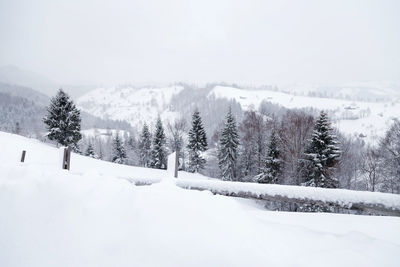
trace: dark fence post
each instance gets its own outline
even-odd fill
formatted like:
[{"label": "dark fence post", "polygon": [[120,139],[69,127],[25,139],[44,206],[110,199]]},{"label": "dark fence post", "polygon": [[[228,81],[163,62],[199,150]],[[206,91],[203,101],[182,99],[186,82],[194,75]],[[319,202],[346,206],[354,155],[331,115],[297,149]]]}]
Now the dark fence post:
[{"label": "dark fence post", "polygon": [[64,148],[63,158],[62,169],[70,170],[70,164],[71,152],[72,148],[69,146],[66,148]]},{"label": "dark fence post", "polygon": [[24,162],[25,158],[26,152],[24,149],[22,152],[21,158],[21,162]]},{"label": "dark fence post", "polygon": [[178,178],[178,174],[179,162],[179,152],[177,149],[175,152],[175,164],[174,177],[177,178]]}]

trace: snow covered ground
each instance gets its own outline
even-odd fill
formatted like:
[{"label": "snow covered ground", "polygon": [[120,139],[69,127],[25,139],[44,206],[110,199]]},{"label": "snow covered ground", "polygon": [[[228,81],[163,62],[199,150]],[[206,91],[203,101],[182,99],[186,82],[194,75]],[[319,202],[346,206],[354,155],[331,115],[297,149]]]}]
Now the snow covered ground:
[{"label": "snow covered ground", "polygon": [[[400,252],[400,218],[329,214],[290,213],[266,211],[252,201],[213,195],[209,192],[185,190],[167,182],[158,183],[150,186],[134,186],[122,177],[147,177],[157,180],[166,178],[168,172],[118,165],[76,155],[71,158],[71,172],[60,170],[58,149],[27,138],[0,132],[0,266],[7,266],[398,266],[398,256]],[[19,159],[22,149],[27,150],[26,163],[20,163]],[[201,178],[188,174],[179,173],[186,178]]]}]

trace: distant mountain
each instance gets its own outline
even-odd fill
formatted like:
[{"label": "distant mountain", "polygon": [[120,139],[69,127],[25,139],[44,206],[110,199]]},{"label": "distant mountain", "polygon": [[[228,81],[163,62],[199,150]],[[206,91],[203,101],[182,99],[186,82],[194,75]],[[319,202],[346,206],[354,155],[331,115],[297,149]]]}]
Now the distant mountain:
[{"label": "distant mountain", "polygon": [[21,69],[15,66],[10,65],[6,66],[0,67],[0,82],[5,84],[14,85],[31,88],[39,92],[48,96],[53,96],[59,88],[63,88],[71,97],[76,98],[88,92],[97,87],[92,85],[72,85],[64,84],[57,82],[51,80],[43,76],[33,72]]},{"label": "distant mountain", "polygon": [[48,104],[50,99],[49,96],[27,87],[16,85],[11,85],[6,83],[0,82],[0,92],[9,94],[9,95],[28,99],[33,102],[39,105],[43,106]]},{"label": "distant mountain", "polygon": [[53,96],[56,89],[60,87],[61,85],[42,76],[33,72],[23,70],[15,66],[9,65],[7,66],[0,67],[0,82],[6,83],[12,85],[17,85],[32,88],[48,96]]}]

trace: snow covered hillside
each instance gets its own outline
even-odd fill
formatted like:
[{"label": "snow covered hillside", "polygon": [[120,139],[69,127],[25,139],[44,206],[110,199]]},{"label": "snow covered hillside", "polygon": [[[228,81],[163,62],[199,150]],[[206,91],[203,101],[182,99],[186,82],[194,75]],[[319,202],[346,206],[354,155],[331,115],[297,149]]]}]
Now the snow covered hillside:
[{"label": "snow covered hillside", "polygon": [[394,100],[391,102],[367,102],[343,100],[339,99],[311,97],[305,96],[300,96],[279,92],[264,90],[245,90],[236,88],[221,86],[217,86],[208,94],[218,98],[234,99],[241,104],[244,109],[257,108],[262,101],[268,101],[290,109],[297,108],[314,108],[320,110],[324,110],[328,111],[336,127],[344,133],[357,136],[361,135],[366,137],[367,140],[373,143],[377,142],[379,137],[382,137],[391,124],[393,119],[400,117],[400,103]]},{"label": "snow covered hillside", "polygon": [[[262,101],[267,101],[290,109],[297,108],[311,108],[328,111],[336,127],[344,133],[362,138],[375,145],[391,124],[393,119],[400,117],[400,106],[399,99],[395,97],[391,99],[378,102],[354,101],[341,99],[304,96],[269,90],[257,90],[241,89],[229,86],[216,86],[208,90],[197,89],[206,94],[211,104],[216,99],[232,99],[241,104],[243,110],[257,109]],[[100,88],[90,92],[78,99],[78,106],[83,110],[97,116],[119,120],[127,120],[135,129],[140,129],[144,122],[153,123],[159,113],[164,121],[176,118],[179,114],[179,110],[171,106],[171,98],[185,90],[181,85],[162,88],[143,88],[137,89],[130,87]],[[346,95],[358,94],[357,90],[349,88],[342,88],[342,93]]]},{"label": "snow covered hillside", "polygon": [[[135,186],[124,178],[142,178],[158,180],[167,178],[166,171],[118,165],[73,154],[71,161],[71,171],[60,170],[58,149],[31,139],[0,132],[0,226],[0,266],[323,266],[397,266],[400,249],[400,218],[328,214],[291,213],[266,211],[254,202],[214,195],[209,192],[185,190],[166,182],[147,186]],[[26,163],[19,163],[20,152],[27,149]],[[206,177],[180,173],[185,178],[197,179]]]},{"label": "snow covered hillside", "polygon": [[184,88],[181,86],[169,86],[171,87],[149,88],[119,87],[109,88],[100,88],[92,91],[79,98],[77,102],[78,107],[81,109],[99,117],[117,120],[125,120],[135,127],[141,127],[145,122],[149,124],[154,121],[159,114],[163,120],[169,119],[173,119],[177,116],[173,112],[169,112],[169,104],[172,96],[177,94]]}]

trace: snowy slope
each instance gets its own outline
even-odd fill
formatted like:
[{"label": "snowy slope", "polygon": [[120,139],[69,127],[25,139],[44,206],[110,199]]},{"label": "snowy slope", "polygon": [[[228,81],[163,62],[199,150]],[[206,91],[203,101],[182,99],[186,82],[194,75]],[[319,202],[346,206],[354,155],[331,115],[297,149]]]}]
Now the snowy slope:
[{"label": "snowy slope", "polygon": [[[397,266],[400,249],[400,218],[326,214],[306,214],[265,211],[252,201],[237,200],[229,197],[215,196],[208,192],[192,191],[181,189],[169,183],[160,183],[150,186],[134,186],[122,177],[150,177],[156,179],[165,179],[166,171],[129,167],[73,155],[71,172],[59,170],[58,150],[34,140],[0,132],[0,226],[0,266],[323,266]],[[22,148],[28,150],[25,164],[18,162]]]},{"label": "snowy slope", "polygon": [[328,111],[333,120],[335,126],[344,133],[357,136],[361,134],[366,135],[369,142],[376,143],[379,137],[382,137],[394,119],[400,117],[400,103],[395,101],[391,102],[382,102],[374,103],[370,102],[352,101],[338,99],[297,96],[290,94],[280,92],[264,90],[245,90],[236,88],[221,86],[216,86],[208,95],[218,98],[234,99],[241,104],[244,109],[257,108],[263,100],[278,104],[284,107],[292,109],[295,108],[314,108],[320,110],[324,110]]},{"label": "snowy slope", "polygon": [[289,92],[298,95],[324,95],[331,98],[351,98],[352,100],[373,101],[389,101],[400,98],[400,85],[398,82],[388,81],[371,81],[367,82],[354,82],[328,85],[324,84],[297,83],[281,84],[278,88],[284,92]]},{"label": "snowy slope", "polygon": [[131,124],[132,126],[140,129],[145,122],[151,125],[156,117],[160,114],[163,120],[173,119],[177,116],[175,113],[168,111],[169,104],[173,95],[177,94],[184,88],[181,86],[169,86],[171,87],[149,88],[119,87],[107,88],[99,88],[88,93],[81,97],[77,101],[77,106],[81,109],[101,118],[107,118],[117,120],[125,120]]}]

